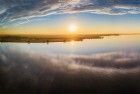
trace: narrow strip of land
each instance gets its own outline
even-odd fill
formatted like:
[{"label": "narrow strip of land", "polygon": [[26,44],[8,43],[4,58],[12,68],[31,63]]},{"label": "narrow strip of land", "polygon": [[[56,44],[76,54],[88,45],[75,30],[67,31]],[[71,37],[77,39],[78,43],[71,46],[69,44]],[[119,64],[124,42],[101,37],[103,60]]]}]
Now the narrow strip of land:
[{"label": "narrow strip of land", "polygon": [[85,39],[102,39],[106,36],[118,36],[121,34],[79,34],[63,35],[30,35],[26,34],[25,36],[25,34],[23,35],[19,34],[21,35],[16,34],[18,35],[14,35],[2,34],[4,35],[0,35],[0,42],[12,42],[27,43],[41,43],[56,42],[68,42],[73,40],[74,41],[83,41]]}]

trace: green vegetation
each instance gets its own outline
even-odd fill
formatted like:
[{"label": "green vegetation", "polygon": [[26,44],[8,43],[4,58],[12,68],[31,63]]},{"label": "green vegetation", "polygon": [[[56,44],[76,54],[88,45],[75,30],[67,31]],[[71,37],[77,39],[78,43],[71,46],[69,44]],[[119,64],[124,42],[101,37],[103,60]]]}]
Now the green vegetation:
[{"label": "green vegetation", "polygon": [[1,34],[0,37],[0,42],[18,42],[25,43],[23,42],[27,43],[25,42],[32,43],[39,43],[48,42],[46,43],[51,42],[61,42],[76,41],[81,41],[85,39],[101,39],[105,37],[106,36],[117,36],[120,34],[81,34],[65,35],[27,35],[29,34],[25,35],[26,34],[22,35],[21,34],[19,35],[15,35]]}]

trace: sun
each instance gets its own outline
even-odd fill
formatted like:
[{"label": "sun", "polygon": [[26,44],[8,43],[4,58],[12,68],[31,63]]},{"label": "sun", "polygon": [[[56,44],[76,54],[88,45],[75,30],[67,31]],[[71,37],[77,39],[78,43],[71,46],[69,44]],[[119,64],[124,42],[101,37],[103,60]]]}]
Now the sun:
[{"label": "sun", "polygon": [[75,23],[71,23],[68,28],[69,32],[76,32],[78,27],[77,26]]}]

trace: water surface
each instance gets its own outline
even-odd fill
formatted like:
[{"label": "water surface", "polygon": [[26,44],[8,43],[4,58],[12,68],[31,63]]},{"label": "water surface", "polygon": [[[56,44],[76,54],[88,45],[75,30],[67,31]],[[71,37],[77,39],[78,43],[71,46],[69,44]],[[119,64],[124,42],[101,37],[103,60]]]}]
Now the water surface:
[{"label": "water surface", "polygon": [[113,52],[140,52],[140,35],[123,35],[119,36],[108,36],[103,39],[94,39],[81,41],[77,41],[65,42],[66,43],[60,42],[52,43],[46,44],[48,43],[29,43],[31,44],[25,43],[1,43],[0,45],[0,49],[15,49],[16,51],[21,50],[19,51],[29,52],[46,53],[55,54],[59,54],[76,55],[88,55],[100,53]]}]

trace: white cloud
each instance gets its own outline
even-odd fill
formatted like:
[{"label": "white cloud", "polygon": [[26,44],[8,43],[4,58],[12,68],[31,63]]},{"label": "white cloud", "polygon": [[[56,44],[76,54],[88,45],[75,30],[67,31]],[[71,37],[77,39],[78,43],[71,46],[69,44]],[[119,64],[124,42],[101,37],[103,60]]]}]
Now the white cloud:
[{"label": "white cloud", "polygon": [[[1,4],[0,2],[1,7],[0,14],[0,18],[1,20],[4,19],[4,21],[16,19],[26,17],[28,17],[45,16],[52,14],[68,13],[83,12],[87,12],[101,14],[115,15],[132,14],[139,14],[140,12],[140,1],[138,0],[118,0],[61,0],[63,1],[57,0],[19,0],[14,0],[10,1],[0,0]],[[7,16],[5,20],[5,18],[6,14]]]}]

